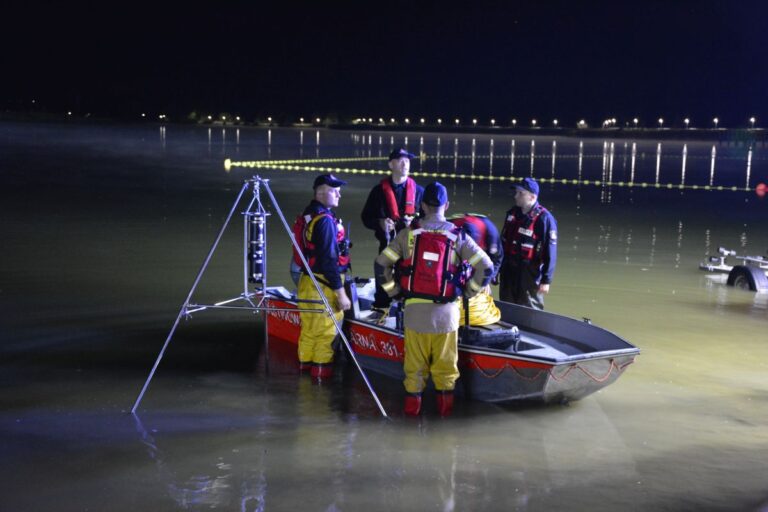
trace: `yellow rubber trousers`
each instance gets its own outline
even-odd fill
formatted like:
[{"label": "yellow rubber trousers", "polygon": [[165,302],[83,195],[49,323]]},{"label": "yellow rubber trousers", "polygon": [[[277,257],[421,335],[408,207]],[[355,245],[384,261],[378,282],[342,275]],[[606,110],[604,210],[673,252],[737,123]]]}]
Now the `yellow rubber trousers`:
[{"label": "yellow rubber trousers", "polygon": [[[499,321],[501,317],[501,312],[496,306],[488,286],[473,297],[469,299],[469,307],[470,325],[487,325],[495,323]],[[465,325],[465,316],[463,300],[459,301],[460,307],[460,325]]]},{"label": "yellow rubber trousers", "polygon": [[457,346],[458,336],[457,330],[449,333],[421,333],[405,328],[404,345],[405,349],[404,368],[405,376],[404,385],[407,393],[421,393],[425,387],[427,378],[431,375],[436,390],[443,391],[450,391],[454,389],[455,383],[459,376],[457,364],[458,360],[458,350]]},{"label": "yellow rubber trousers", "polygon": [[[299,302],[299,307],[303,309],[317,309],[319,313],[307,312],[300,312],[301,330],[298,346],[298,357],[300,362],[308,362],[324,364],[333,361],[333,354],[332,343],[337,333],[334,322],[324,309],[322,304],[303,303]],[[299,299],[312,300],[321,300],[313,283],[308,275],[302,274],[299,281],[297,295]],[[334,292],[325,284],[319,282],[321,290],[334,310],[334,315],[337,321],[341,322],[343,318],[343,312],[337,309],[337,302]]]}]

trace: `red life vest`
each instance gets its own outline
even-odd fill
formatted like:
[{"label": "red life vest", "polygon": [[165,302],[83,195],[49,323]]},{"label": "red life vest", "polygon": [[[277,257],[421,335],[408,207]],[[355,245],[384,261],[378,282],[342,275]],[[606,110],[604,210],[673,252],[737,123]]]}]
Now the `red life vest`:
[{"label": "red life vest", "polygon": [[459,288],[457,284],[460,274],[459,257],[455,250],[456,242],[461,233],[459,228],[448,230],[409,229],[409,245],[412,249],[409,257],[401,260],[398,266],[400,287],[407,298],[418,298],[429,299],[439,303],[452,302],[459,294]]},{"label": "red life vest", "polygon": [[478,239],[473,238],[479,247],[488,253],[487,240],[487,227],[484,221],[485,216],[474,214],[463,214],[465,215],[450,218],[448,221],[459,227],[469,224],[473,226],[478,234]]},{"label": "red life vest", "polygon": [[[398,207],[396,198],[390,178],[385,178],[380,182],[386,203],[389,216],[393,221],[398,222],[401,218],[401,214]],[[410,176],[405,183],[405,201],[403,217],[413,217],[416,212],[415,197],[416,199],[416,183]]]},{"label": "red life vest", "polygon": [[[292,231],[296,240],[309,264],[310,268],[314,267],[316,262],[315,245],[311,240],[310,228],[314,228],[315,223],[322,217],[332,217],[327,213],[318,213],[313,216],[308,214],[297,216],[292,228]],[[346,238],[345,230],[341,219],[337,219],[337,234],[336,238],[338,254],[338,265],[340,269],[346,270],[349,266],[350,262],[349,251],[349,242]],[[301,259],[295,247],[293,249],[293,260],[296,265],[302,266]]]},{"label": "red life vest", "polygon": [[544,207],[537,205],[530,213],[530,220],[528,215],[515,216],[514,212],[508,215],[503,229],[502,238],[504,241],[504,247],[505,255],[512,257],[518,261],[533,261],[539,258],[540,252],[540,243],[534,229],[536,222],[541,215],[547,211]]}]

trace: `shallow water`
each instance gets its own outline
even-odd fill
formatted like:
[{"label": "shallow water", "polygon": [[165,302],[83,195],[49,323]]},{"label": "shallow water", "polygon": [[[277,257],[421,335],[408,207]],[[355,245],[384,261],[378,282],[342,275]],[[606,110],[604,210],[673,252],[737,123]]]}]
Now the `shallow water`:
[{"label": "shallow water", "polygon": [[[316,171],[224,168],[223,160],[359,158],[355,161],[303,164],[336,168],[351,184],[343,190],[340,215],[351,222],[355,274],[369,275],[376,245],[357,219],[366,195],[380,176],[343,171],[383,169],[390,145],[402,144],[429,157],[414,165],[415,171],[444,174],[453,210],[488,212],[498,223],[511,202],[507,182],[497,178],[531,174],[531,138],[452,136],[428,134],[356,133],[315,130],[40,124],[0,124],[0,212],[3,246],[0,274],[0,510],[198,510],[216,508],[226,510],[414,510],[756,510],[768,504],[768,297],[728,287],[697,269],[698,261],[720,244],[749,254],[765,254],[768,204],[747,191],[680,189],[678,184],[748,188],[768,180],[765,147],[734,141],[716,144],[715,169],[712,174],[712,144],[696,142],[636,142],[633,161],[632,141],[534,138],[533,174],[539,178],[581,180],[579,184],[543,182],[541,200],[558,217],[561,258],[546,309],[578,318],[587,317],[642,348],[640,357],[613,386],[569,406],[505,407],[459,402],[454,418],[440,421],[430,400],[420,422],[401,418],[402,385],[373,376],[373,384],[393,421],[383,421],[363,384],[350,367],[342,367],[331,385],[318,386],[295,374],[292,350],[272,341],[267,372],[261,325],[247,313],[204,312],[181,324],[135,417],[129,411],[208,250],[245,179],[256,173],[266,176],[288,218],[305,206]],[[236,217],[193,298],[204,303],[236,296],[242,291],[242,223]],[[269,281],[288,283],[286,238],[270,218]],[[597,179],[623,183],[609,187],[583,183]]]}]

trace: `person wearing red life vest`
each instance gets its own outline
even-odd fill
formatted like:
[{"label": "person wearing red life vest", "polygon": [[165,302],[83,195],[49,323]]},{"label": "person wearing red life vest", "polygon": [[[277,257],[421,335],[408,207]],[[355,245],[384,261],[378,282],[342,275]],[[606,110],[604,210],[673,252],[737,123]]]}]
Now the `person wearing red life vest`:
[{"label": "person wearing red life vest", "polygon": [[[371,190],[361,213],[361,220],[367,228],[373,230],[379,243],[378,251],[381,252],[398,233],[409,226],[420,213],[420,206],[424,190],[409,176],[411,160],[416,156],[403,149],[396,149],[390,153],[388,164],[391,173],[389,177],[383,179]],[[381,288],[377,281],[374,305],[376,309],[387,309],[391,301],[388,296]]]},{"label": "person wearing red life vest", "polygon": [[[460,228],[478,244],[488,255],[493,263],[493,272],[492,279],[495,279],[501,265],[502,257],[500,237],[498,229],[487,216],[475,213],[454,214],[447,220]],[[494,301],[490,286],[487,286],[469,300],[469,323],[474,326],[489,325],[498,322],[501,318],[501,313]],[[460,304],[460,325],[465,325],[466,316],[464,310],[463,300]]]},{"label": "person wearing red life vest", "polygon": [[[319,283],[322,291],[333,309],[336,320],[341,323],[344,311],[350,309],[351,303],[344,289],[345,274],[349,267],[348,243],[340,220],[336,218],[333,208],[338,206],[341,193],[339,188],[347,183],[329,174],[317,176],[314,182],[314,198],[306,208],[302,215],[307,219],[301,243],[312,272]],[[321,304],[301,303],[301,307],[307,309],[320,309],[318,313],[300,312],[301,329],[298,351],[299,366],[302,371],[311,371],[312,377],[322,380],[332,377],[333,371],[332,364],[334,353],[332,347],[332,343],[337,333],[332,319],[324,312]],[[298,285],[298,298],[305,300],[320,300],[320,297],[306,270],[302,268],[302,273]]]},{"label": "person wearing red life vest", "polygon": [[527,306],[536,309],[543,309],[544,297],[549,291],[555,270],[557,255],[557,224],[552,214],[538,203],[539,185],[533,178],[525,178],[513,186],[515,190],[515,207],[508,211],[502,231],[503,260],[500,272],[500,287],[499,292],[501,300]]},{"label": "person wearing red life vest", "polygon": [[[406,397],[404,411],[405,415],[416,416],[421,412],[422,395],[427,379],[431,376],[437,395],[438,414],[448,417],[453,407],[453,392],[459,373],[457,365],[458,358],[459,294],[464,293],[471,297],[489,283],[493,270],[492,260],[471,238],[445,219],[445,212],[449,205],[446,188],[436,181],[426,186],[421,206],[425,214],[418,227],[412,226],[400,232],[375,260],[374,271],[384,290],[392,297],[404,297],[404,331],[405,357],[404,364]],[[466,261],[474,270],[471,278],[460,288],[461,261]],[[395,281],[394,270],[397,266],[399,278]]]}]

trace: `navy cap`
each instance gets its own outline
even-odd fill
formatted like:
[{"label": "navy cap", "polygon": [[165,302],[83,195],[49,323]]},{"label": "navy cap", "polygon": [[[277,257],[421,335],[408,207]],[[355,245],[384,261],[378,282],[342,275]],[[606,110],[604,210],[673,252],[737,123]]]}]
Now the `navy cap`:
[{"label": "navy cap", "polygon": [[425,187],[422,200],[425,203],[434,207],[446,205],[448,199],[447,190],[443,185],[436,181],[430,183]]},{"label": "navy cap", "polygon": [[510,188],[517,189],[521,189],[529,192],[537,196],[539,195],[539,185],[533,178],[527,177],[518,182]]},{"label": "navy cap", "polygon": [[323,174],[316,178],[313,185],[313,190],[322,185],[327,185],[333,188],[340,187],[347,184],[347,182],[337,178],[331,174]]},{"label": "navy cap", "polygon": [[389,161],[393,160],[398,159],[402,157],[406,157],[410,159],[416,158],[416,155],[409,152],[402,148],[393,151],[389,155]]}]

